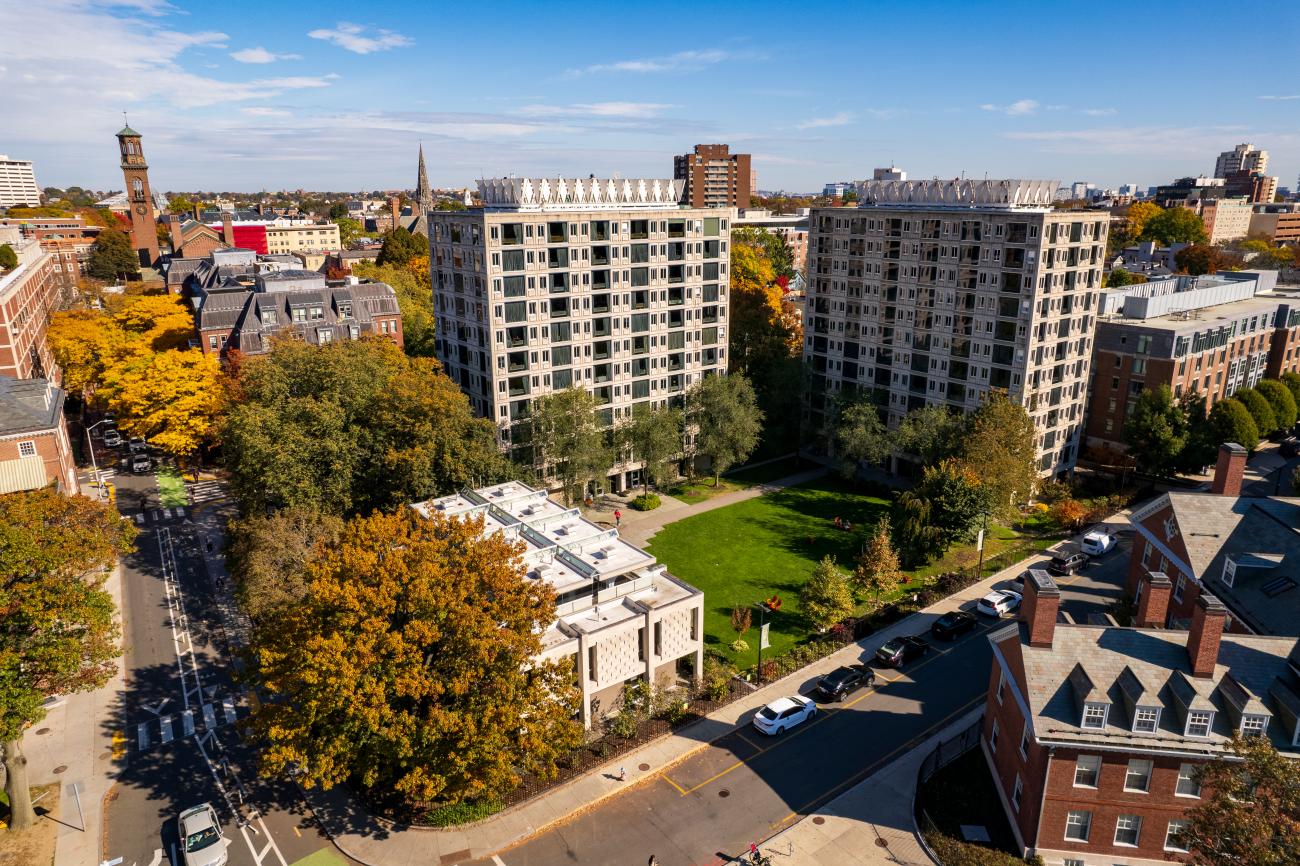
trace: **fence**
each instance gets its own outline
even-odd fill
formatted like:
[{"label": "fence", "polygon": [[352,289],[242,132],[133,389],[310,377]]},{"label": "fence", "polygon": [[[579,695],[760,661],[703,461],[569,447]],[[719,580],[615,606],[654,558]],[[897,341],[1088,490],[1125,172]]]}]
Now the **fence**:
[{"label": "fence", "polygon": [[977,746],[980,740],[982,730],[983,714],[972,723],[952,738],[940,742],[922,762],[918,769],[917,790],[938,771]]}]

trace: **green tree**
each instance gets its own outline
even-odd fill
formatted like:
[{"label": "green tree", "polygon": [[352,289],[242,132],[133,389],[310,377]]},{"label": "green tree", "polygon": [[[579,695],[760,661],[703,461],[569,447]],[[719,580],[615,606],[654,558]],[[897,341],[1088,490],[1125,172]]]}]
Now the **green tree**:
[{"label": "green tree", "polygon": [[330,205],[328,212],[328,216],[333,222],[339,219],[348,217],[349,211],[346,202],[336,202]]},{"label": "green tree", "polygon": [[1105,283],[1105,288],[1119,288],[1131,285],[1144,283],[1148,281],[1144,275],[1134,273],[1122,268],[1116,267],[1107,277]]},{"label": "green tree", "polygon": [[53,695],[92,690],[103,685],[116,670],[115,660],[120,652],[114,602],[102,586],[118,556],[129,552],[136,531],[129,521],[122,521],[113,507],[78,496],[67,496],[48,488],[0,496],[0,651],[0,741],[3,745],[6,791],[11,811],[10,829],[21,832],[35,823],[22,744],[23,731],[46,717],[45,700]]},{"label": "green tree", "polygon": [[755,227],[743,227],[731,230],[731,244],[742,243],[755,245],[762,248],[766,258],[773,270],[775,277],[793,278],[795,274],[793,262],[793,252],[782,236],[766,229]]},{"label": "green tree", "polygon": [[530,419],[531,442],[536,462],[560,482],[566,505],[582,500],[590,481],[605,477],[613,462],[613,456],[608,446],[608,435],[599,413],[600,405],[593,395],[577,386],[537,398],[533,403]]},{"label": "green tree", "polygon": [[1281,379],[1282,383],[1290,390],[1295,401],[1297,403],[1298,411],[1300,411],[1300,373],[1290,371],[1282,374]]},{"label": "green tree", "polygon": [[303,785],[327,788],[349,780],[368,792],[396,793],[411,803],[451,804],[495,799],[516,785],[521,772],[553,776],[556,758],[581,741],[572,666],[539,660],[542,632],[555,618],[554,593],[544,581],[522,580],[521,545],[500,534],[482,535],[477,522],[422,515],[403,507],[394,513],[352,519],[335,545],[319,548],[306,567],[304,600],[279,610],[266,626],[255,630],[251,648],[255,681],[266,696],[250,718],[251,732],[261,748],[261,771],[270,777],[295,768]]},{"label": "green tree", "polygon": [[748,379],[739,373],[726,376],[709,376],[694,385],[687,394],[687,422],[696,426],[696,453],[707,458],[717,487],[722,472],[746,460],[756,447],[761,432],[764,415],[758,406],[754,390]]},{"label": "green tree", "polygon": [[1172,207],[1148,218],[1138,238],[1145,241],[1156,241],[1162,246],[1169,246],[1175,243],[1200,244],[1207,243],[1208,237],[1202,219],[1191,209],[1180,207]]},{"label": "green tree", "polygon": [[378,265],[404,265],[413,257],[429,255],[429,245],[427,239],[419,235],[413,235],[405,228],[400,226],[391,230],[384,235],[383,244],[377,260]]},{"label": "green tree", "polygon": [[394,289],[401,313],[404,350],[409,355],[421,357],[435,357],[435,321],[431,289],[427,287],[428,279],[422,280],[407,267],[395,265],[381,265],[371,262],[359,262],[351,266],[352,274],[358,277],[385,283]]},{"label": "green tree", "polygon": [[18,257],[11,245],[7,244],[0,244],[0,270],[9,270],[18,266]]},{"label": "green tree", "polygon": [[1250,412],[1244,404],[1233,398],[1225,398],[1215,403],[1209,414],[1209,425],[1216,451],[1220,445],[1231,442],[1239,444],[1248,451],[1253,451],[1258,444],[1260,438],[1257,426]]},{"label": "green tree", "polygon": [[890,519],[886,516],[880,519],[858,558],[853,572],[852,585],[859,594],[870,593],[874,603],[879,604],[882,595],[891,592],[905,581],[898,554],[893,545]]},{"label": "green tree", "polygon": [[1238,249],[1248,257],[1249,264],[1252,269],[1264,269],[1279,270],[1293,267],[1296,260],[1296,251],[1294,247],[1282,245],[1276,246],[1262,238],[1250,238],[1239,243]]},{"label": "green tree", "polygon": [[899,494],[894,503],[892,525],[894,529],[893,537],[902,561],[910,567],[922,566],[941,554],[944,548],[941,530],[935,524],[932,504],[914,488]]},{"label": "green tree", "polygon": [[178,194],[169,195],[167,211],[171,214],[182,216],[192,216],[196,202],[186,194]]},{"label": "green tree", "polygon": [[816,565],[810,578],[800,589],[799,597],[802,614],[822,633],[853,613],[854,597],[847,576],[836,564],[835,558],[827,555]]},{"label": "green tree", "polygon": [[646,402],[634,405],[632,414],[617,430],[617,440],[634,461],[641,461],[644,465],[641,474],[644,492],[648,492],[650,483],[661,486],[677,477],[676,460],[683,451],[683,413],[679,410],[668,408],[656,409]]},{"label": "green tree", "polygon": [[959,450],[967,428],[967,419],[962,413],[950,411],[947,407],[935,404],[913,410],[906,415],[896,433],[895,444],[899,450],[915,456],[923,467],[955,455]]},{"label": "green tree", "polygon": [[1215,431],[1209,421],[1205,397],[1198,390],[1194,389],[1183,394],[1179,400],[1179,406],[1187,425],[1184,446],[1179,453],[1176,464],[1176,470],[1181,473],[1199,474],[1207,466],[1215,462],[1219,444]]},{"label": "green tree", "polygon": [[106,229],[101,231],[91,249],[85,272],[90,276],[105,280],[131,279],[137,277],[139,272],[139,258],[136,252],[132,249],[129,237],[124,232],[114,229]]},{"label": "green tree", "polygon": [[962,452],[962,459],[977,471],[984,484],[988,487],[992,514],[1006,517],[1015,515],[1018,506],[1031,496],[1038,478],[1035,451],[1036,438],[1034,425],[1024,407],[1010,399],[1005,392],[992,391],[972,416]]},{"label": "green tree", "polygon": [[[352,243],[362,236],[364,229],[363,225],[360,221],[344,216],[330,220],[339,227],[340,239],[340,244],[343,249],[349,249]],[[423,252],[427,256],[427,248]]]},{"label": "green tree", "polygon": [[1255,386],[1255,390],[1265,398],[1273,411],[1278,429],[1289,432],[1296,422],[1297,416],[1297,404],[1288,387],[1281,381],[1274,379],[1266,379],[1261,381]]},{"label": "green tree", "polygon": [[856,478],[862,462],[875,467],[881,465],[889,458],[893,448],[894,440],[876,407],[867,396],[859,396],[837,407],[830,430],[831,444],[839,461],[839,470],[842,476],[848,479]]},{"label": "green tree", "polygon": [[1268,737],[1233,737],[1229,756],[1219,757],[1197,769],[1195,778],[1203,797],[1187,814],[1188,823],[1179,839],[1192,855],[1192,862],[1204,866],[1290,866],[1300,861],[1300,762],[1278,753]]},{"label": "green tree", "polygon": [[288,508],[271,514],[253,514],[230,522],[229,529],[229,558],[236,581],[236,592],[243,608],[255,622],[263,623],[289,606],[303,603],[307,593],[305,574],[307,565],[318,546],[334,547],[344,526],[341,518],[301,508]]},{"label": "green tree", "polygon": [[1187,418],[1181,406],[1175,402],[1169,385],[1162,384],[1156,387],[1144,389],[1138,397],[1133,412],[1125,422],[1123,435],[1130,454],[1136,457],[1143,468],[1157,475],[1166,476],[1173,473],[1187,444],[1188,430]]},{"label": "green tree", "polygon": [[941,548],[940,554],[953,544],[968,541],[973,538],[990,511],[989,489],[982,483],[978,472],[967,464],[950,457],[926,466],[921,480],[914,492],[929,503],[931,525],[937,532],[937,539]]},{"label": "green tree", "polygon": [[1241,268],[1242,260],[1238,257],[1219,248],[1205,244],[1194,244],[1178,251],[1175,255],[1175,262],[1180,270],[1190,275],[1212,274],[1222,270],[1235,270]]},{"label": "green tree", "polygon": [[1266,437],[1278,429],[1278,421],[1268,400],[1260,393],[1252,388],[1244,388],[1237,391],[1232,397],[1246,407],[1251,416],[1260,437]]},{"label": "green tree", "polygon": [[1151,218],[1163,212],[1162,208],[1154,203],[1146,202],[1134,202],[1128,209],[1119,231],[1115,232],[1116,240],[1120,246],[1125,246],[1143,238],[1146,225]]}]

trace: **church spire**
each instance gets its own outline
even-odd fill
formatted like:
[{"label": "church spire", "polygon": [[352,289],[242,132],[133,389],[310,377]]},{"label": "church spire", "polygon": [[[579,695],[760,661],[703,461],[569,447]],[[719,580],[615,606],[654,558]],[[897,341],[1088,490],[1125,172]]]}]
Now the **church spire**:
[{"label": "church spire", "polygon": [[421,142],[419,149],[418,179],[415,192],[416,216],[422,216],[426,212],[434,209],[434,196],[428,181],[423,150]]}]

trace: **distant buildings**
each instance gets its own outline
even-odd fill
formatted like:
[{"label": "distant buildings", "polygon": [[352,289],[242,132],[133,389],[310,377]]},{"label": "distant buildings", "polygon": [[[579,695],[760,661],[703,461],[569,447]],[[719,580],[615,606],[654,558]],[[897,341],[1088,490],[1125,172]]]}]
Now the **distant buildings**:
[{"label": "distant buildings", "polygon": [[1154,202],[1163,208],[1180,207],[1190,207],[1194,209],[1203,201],[1219,199],[1227,197],[1226,180],[1219,178],[1209,178],[1202,176],[1180,178],[1172,183],[1159,186],[1154,189],[1151,197]]},{"label": "distant buildings", "polygon": [[61,378],[46,338],[51,311],[57,308],[60,298],[60,282],[54,270],[55,258],[44,250],[36,238],[23,238],[16,227],[0,228],[0,243],[8,243],[17,254],[18,264],[14,269],[0,272],[0,376],[22,379],[49,378],[57,385]]},{"label": "distant buildings", "polygon": [[36,183],[32,161],[11,159],[6,155],[0,154],[0,208],[19,206],[38,206],[41,202],[41,192]]},{"label": "distant buildings", "polygon": [[873,171],[873,180],[878,181],[907,181],[907,172],[894,166],[886,168],[875,168]]},{"label": "distant buildings", "polygon": [[39,489],[53,484],[62,493],[75,494],[79,490],[76,469],[63,416],[65,393],[45,378],[11,378],[0,374],[0,494]]},{"label": "distant buildings", "polygon": [[1274,244],[1295,246],[1300,245],[1300,203],[1257,204],[1252,215],[1249,230],[1250,235],[1264,238]]},{"label": "distant buildings", "polygon": [[1222,152],[1216,160],[1214,177],[1224,179],[1227,196],[1244,196],[1249,202],[1272,202],[1277,192],[1278,178],[1267,175],[1269,152],[1255,148],[1252,144],[1244,143],[1236,146],[1233,150]]},{"label": "distant buildings", "polygon": [[0,227],[11,226],[19,230],[24,238],[33,238],[39,241],[42,249],[49,253],[53,260],[53,270],[61,293],[75,289],[79,279],[84,273],[91,249],[101,230],[99,226],[87,225],[82,216],[68,217],[44,217],[0,218]]},{"label": "distant buildings", "polygon": [[1131,273],[1142,274],[1151,279],[1173,275],[1178,269],[1176,258],[1177,253],[1190,245],[1183,243],[1175,243],[1167,247],[1161,247],[1155,241],[1144,241],[1121,249],[1111,264],[1111,270],[1122,268]]},{"label": "distant buildings", "polygon": [[1055,181],[992,180],[872,182],[861,185],[858,208],[814,208],[811,213],[804,357],[813,372],[809,410],[814,428],[824,425],[831,402],[842,393],[874,390],[881,395],[892,428],[911,410],[934,403],[970,412],[990,389],[1003,389],[1025,406],[1037,428],[1038,469],[1056,475],[1073,467],[1080,442],[1109,219],[1107,214],[1052,209]]},{"label": "distant buildings", "polygon": [[1201,202],[1199,210],[1210,244],[1215,245],[1226,242],[1245,238],[1249,234],[1254,207],[1249,199],[1243,197],[1218,199]]},{"label": "distant buildings", "polygon": [[681,203],[693,208],[748,208],[753,193],[750,154],[732,154],[726,144],[698,144],[691,153],[674,157],[674,179],[681,182]]},{"label": "distant buildings", "polygon": [[826,183],[823,188],[822,195],[829,198],[843,198],[844,194],[854,189],[856,183],[852,181]]},{"label": "distant buildings", "polygon": [[800,208],[793,214],[772,214],[769,210],[744,208],[737,210],[732,224],[734,228],[752,227],[765,229],[781,237],[791,249],[794,271],[802,273],[807,260],[809,208]]}]

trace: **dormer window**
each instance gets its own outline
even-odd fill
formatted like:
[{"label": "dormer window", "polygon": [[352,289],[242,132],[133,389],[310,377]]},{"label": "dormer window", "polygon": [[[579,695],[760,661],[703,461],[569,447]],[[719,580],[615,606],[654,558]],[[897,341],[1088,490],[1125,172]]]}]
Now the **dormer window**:
[{"label": "dormer window", "polygon": [[1088,729],[1102,729],[1105,727],[1108,713],[1108,705],[1101,703],[1085,703],[1081,724],[1081,727]]},{"label": "dormer window", "polygon": [[1134,732],[1153,733],[1157,730],[1160,717],[1160,707],[1138,707],[1134,713],[1132,729]]},{"label": "dormer window", "polygon": [[1261,736],[1265,733],[1268,723],[1268,717],[1263,715],[1245,714],[1242,718],[1240,726],[1240,732],[1243,737]]},{"label": "dormer window", "polygon": [[1236,565],[1235,561],[1228,557],[1225,561],[1221,579],[1224,584],[1229,587],[1233,587],[1235,579]]},{"label": "dormer window", "polygon": [[275,326],[277,323],[277,318],[276,311],[272,310],[261,310],[261,321],[264,326]]},{"label": "dormer window", "polygon": [[1211,729],[1214,715],[1213,711],[1190,711],[1187,716],[1185,728],[1185,736],[1192,737],[1207,737]]}]

